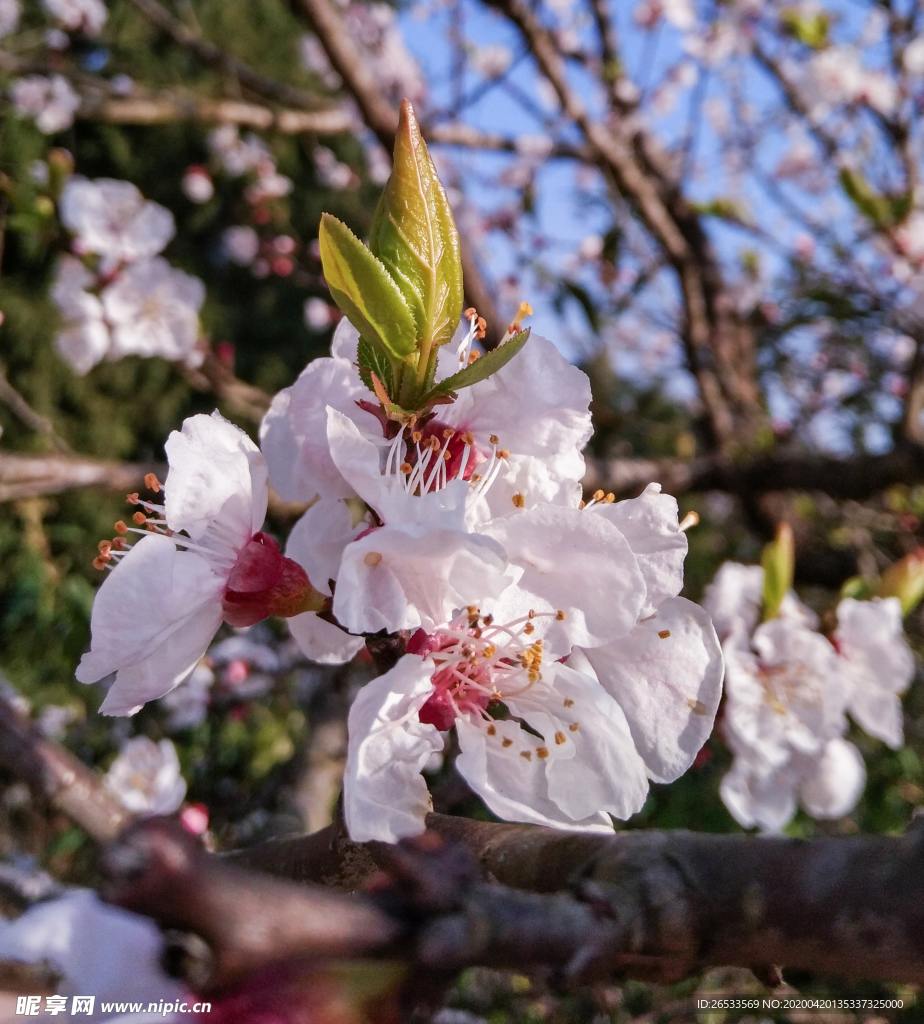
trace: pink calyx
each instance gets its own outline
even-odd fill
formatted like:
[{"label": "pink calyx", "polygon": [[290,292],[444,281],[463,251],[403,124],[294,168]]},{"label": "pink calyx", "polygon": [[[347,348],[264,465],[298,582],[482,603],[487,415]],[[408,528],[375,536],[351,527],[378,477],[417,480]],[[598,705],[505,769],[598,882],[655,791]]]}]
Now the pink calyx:
[{"label": "pink calyx", "polygon": [[244,545],[230,574],[222,602],[225,620],[231,625],[237,627],[249,626],[272,615],[288,617],[307,611],[321,611],[328,599],[312,586],[306,572],[299,564],[283,555],[277,542],[267,534],[259,531]]}]

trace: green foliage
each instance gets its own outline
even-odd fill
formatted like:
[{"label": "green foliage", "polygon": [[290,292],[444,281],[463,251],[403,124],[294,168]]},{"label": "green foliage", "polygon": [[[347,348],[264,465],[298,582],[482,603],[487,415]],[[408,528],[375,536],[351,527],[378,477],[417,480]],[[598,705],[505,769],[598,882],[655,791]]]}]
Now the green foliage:
[{"label": "green foliage", "polygon": [[453,395],[458,391],[488,378],[508,363],[523,347],[528,339],[530,332],[528,328],[497,348],[488,352],[456,373],[439,382],[425,398],[425,402],[436,395]]}]

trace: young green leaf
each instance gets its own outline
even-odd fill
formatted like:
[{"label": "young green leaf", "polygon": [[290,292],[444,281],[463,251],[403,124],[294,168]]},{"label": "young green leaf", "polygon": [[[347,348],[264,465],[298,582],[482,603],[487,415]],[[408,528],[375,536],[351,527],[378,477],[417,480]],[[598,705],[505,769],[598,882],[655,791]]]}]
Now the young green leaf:
[{"label": "young green leaf", "polygon": [[776,617],[785,596],[792,586],[794,574],[794,540],[791,527],[786,522],[779,525],[776,538],[764,548],[761,559],[761,564],[764,570],[763,599],[763,619],[768,620]]},{"label": "young green leaf", "polygon": [[396,386],[391,364],[387,355],[378,346],[361,336],[358,343],[357,364],[360,376],[363,383],[370,391],[374,391],[371,374],[375,374],[386,386],[390,392],[394,392]]},{"label": "young green leaf", "polygon": [[453,375],[442,380],[426,395],[421,404],[424,405],[430,403],[436,395],[453,393],[487,378],[495,373],[505,365],[522,349],[529,337],[531,329],[527,328],[499,347],[485,354]]},{"label": "young green leaf", "polygon": [[875,591],[876,595],[882,597],[896,597],[901,601],[903,615],[909,615],[924,597],[924,549],[919,548],[891,565],[883,574]]},{"label": "young green leaf", "polygon": [[399,360],[416,350],[416,330],[413,316],[400,291],[384,266],[372,253],[342,222],[327,214],[322,214],[319,239],[323,271],[331,293],[338,306],[361,335]]},{"label": "young green leaf", "polygon": [[448,343],[457,327],[463,306],[462,274],[459,238],[447,197],[428,152],[410,103],[404,100],[396,136],[393,171],[386,185],[374,217],[370,238],[371,250],[387,268],[414,314],[424,364],[431,347]]}]

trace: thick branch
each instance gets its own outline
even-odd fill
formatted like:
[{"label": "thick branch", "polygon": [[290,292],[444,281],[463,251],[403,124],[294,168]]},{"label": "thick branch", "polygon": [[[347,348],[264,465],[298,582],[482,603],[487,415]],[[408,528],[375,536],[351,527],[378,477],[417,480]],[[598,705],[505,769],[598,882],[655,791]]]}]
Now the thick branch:
[{"label": "thick branch", "polygon": [[[355,41],[351,37],[338,10],[330,0],[298,0],[298,5],[313,28],[331,63],[340,76],[346,88],[354,98],[368,127],[373,131],[389,154],[393,151],[398,118],[397,113],[383,95],[377,82]],[[486,348],[493,348],[500,342],[506,327],[495,308],[493,297],[466,240],[462,238],[463,274],[467,305],[476,307],[479,313],[487,322],[487,332],[484,342]]]},{"label": "thick branch", "polygon": [[[677,979],[709,966],[777,964],[821,974],[921,983],[924,979],[924,834],[917,828],[904,837],[862,836],[805,841],[782,838],[706,835],[683,832],[631,831],[607,836],[565,833],[535,826],[494,824],[430,814],[427,826],[448,841],[463,844],[477,860],[484,876],[504,886],[550,894],[571,887],[596,913],[583,917],[569,904],[555,906],[568,921],[554,936],[569,938],[557,947],[558,966],[596,976],[618,973],[663,980]],[[238,855],[239,862],[277,872],[284,867],[300,879],[358,886],[371,871],[388,862],[390,848],[381,844],[351,845],[331,827],[319,834],[267,844]],[[479,925],[469,911],[467,949],[456,930],[440,946],[441,962],[446,966],[485,962],[471,947]],[[522,936],[528,949],[532,921],[543,913],[537,903],[523,906]],[[514,945],[515,924],[507,946],[486,928],[495,961]],[[332,849],[342,857],[341,875],[332,872]],[[508,898],[503,889],[496,889],[501,904]]]}]

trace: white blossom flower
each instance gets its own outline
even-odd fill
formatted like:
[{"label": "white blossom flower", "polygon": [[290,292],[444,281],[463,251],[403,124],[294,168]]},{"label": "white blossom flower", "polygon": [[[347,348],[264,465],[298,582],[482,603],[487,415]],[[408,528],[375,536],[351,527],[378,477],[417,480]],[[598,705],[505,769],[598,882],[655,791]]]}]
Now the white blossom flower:
[{"label": "white blossom flower", "polygon": [[109,327],[104,318],[102,302],[98,296],[86,290],[96,284],[96,277],[75,257],[64,255],[58,263],[50,295],[64,318],[64,329],[56,335],[56,346],[61,354],[78,374],[84,374],[111,352],[112,340]]},{"label": "white blossom flower", "polygon": [[205,289],[202,280],[172,267],[161,256],[129,266],[101,294],[105,315],[112,329],[113,346],[118,355],[161,356],[167,360],[197,362],[195,348],[199,335],[198,312],[205,298]]},{"label": "white blossom flower", "polygon": [[168,713],[167,727],[168,731],[178,731],[198,726],[205,720],[210,702],[214,675],[206,660],[202,660],[195,667],[185,681],[163,696],[162,705]]},{"label": "white blossom flower", "polygon": [[304,306],[304,320],[307,327],[315,331],[321,331],[328,327],[333,321],[336,311],[325,300],[315,296],[306,300]]},{"label": "white blossom flower", "polygon": [[[845,739],[848,706],[860,722],[860,715],[876,720],[877,735],[896,736],[897,693],[906,687],[910,673],[897,679],[892,674],[897,667],[909,668],[900,638],[895,635],[895,608],[881,601],[858,609],[859,602],[841,602],[844,618],[843,638],[834,637],[834,644],[817,631],[817,617],[791,593],[786,595],[776,617],[759,625],[764,569],[725,563],[703,600],[725,642],[726,688],[725,738],[736,759],[721,786],[722,799],[741,825],[778,832],[790,821],[799,802],[814,817],[839,817],[853,809],[865,785],[865,769],[859,751]],[[874,670],[872,658],[881,657],[880,651],[889,653]]]},{"label": "white blossom flower", "polygon": [[108,13],[105,3],[101,0],[42,0],[44,6],[49,13],[58,20],[70,31],[82,31],[86,36],[98,36],[107,19]]},{"label": "white blossom flower", "polygon": [[[455,767],[496,814],[503,818],[587,831],[612,831],[609,815],[624,819],[641,808],[648,790],[643,761],[635,749],[620,707],[592,677],[558,664],[543,665],[541,641],[532,643],[523,628],[533,620],[497,627],[465,614],[427,638],[427,655],[406,654],[392,670],[366,685],[355,700],[349,715],[349,750],[344,786],[344,810],[352,839],[390,841],[422,832],[429,803],[426,785],[420,773],[433,753],[443,749],[442,731],[455,726],[461,751]],[[511,717],[495,718],[489,711],[502,703]]]},{"label": "white blossom flower", "polygon": [[20,0],[0,0],[0,38],[15,33],[18,28],[21,15],[21,4]]},{"label": "white blossom flower", "polygon": [[903,745],[902,707],[899,697],[908,687],[914,673],[914,658],[903,632],[901,603],[897,597],[862,601],[846,598],[837,607],[838,626],[833,636],[840,657],[839,664],[849,683],[848,710],[857,723],[869,734],[882,740],[895,750]]},{"label": "white blossom flower", "polygon": [[139,190],[130,182],[104,178],[91,181],[75,174],[65,185],[59,205],[62,223],[75,235],[75,247],[81,252],[98,254],[101,258],[101,271],[106,274],[122,263],[132,263],[148,259],[160,253],[175,233],[175,223],[170,211],[153,201],[145,200]]},{"label": "white blossom flower", "polygon": [[225,171],[235,177],[254,171],[263,163],[272,169],[274,164],[271,152],[263,141],[251,132],[242,140],[236,125],[226,124],[215,129],[209,134],[208,143],[211,150],[220,161]]},{"label": "white blossom flower", "polygon": [[224,619],[234,625],[249,625],[271,614],[290,615],[300,613],[313,592],[303,569],[281,553],[275,541],[261,532],[268,501],[266,464],[260,452],[244,432],[215,413],[187,418],[181,431],[172,432],[165,446],[170,467],[162,506],[131,497],[145,512],[136,513],[142,540],[126,550],[115,542],[100,555],[117,563],[96,596],[91,619],[92,643],[75,673],[81,682],[95,682],[116,671],[116,679],[100,709],[105,714],[128,715],[179,685],[195,668]]},{"label": "white blossom flower", "polygon": [[253,227],[246,226],[231,226],[225,229],[222,234],[222,245],[226,254],[231,261],[240,266],[250,266],[258,254],[260,243],[259,237]]},{"label": "white blossom flower", "polygon": [[80,105],[80,99],[66,78],[59,74],[49,76],[32,75],[17,79],[12,84],[11,97],[15,108],[20,115],[34,119],[38,129],[45,134],[52,135],[73,125],[74,114]]},{"label": "white blossom flower", "polygon": [[213,196],[215,191],[213,182],[205,168],[198,166],[191,166],[184,172],[181,182],[182,189],[187,198],[194,203],[200,204],[208,202]]},{"label": "white blossom flower", "polygon": [[144,735],[127,740],[105,777],[107,787],[115,794],[126,809],[136,814],[171,814],[179,808],[186,794],[186,783],[182,776],[176,748],[170,740],[161,740],[158,744]]},{"label": "white blossom flower", "polygon": [[904,52],[903,57],[903,65],[906,72],[910,75],[918,77],[924,76],[924,36],[918,35],[909,43]]},{"label": "white blossom flower", "polygon": [[[166,975],[160,961],[164,945],[163,935],[151,920],[104,903],[91,889],[73,889],[58,898],[37,903],[13,921],[0,920],[0,959],[33,964],[48,963],[61,976],[56,991],[69,996],[95,994],[95,1015],[80,1018],[89,1022],[114,1021],[112,1017],[101,1013],[101,1002],[113,1000],[137,1002],[144,1006],[162,1001],[175,1003],[193,999],[180,983]],[[145,1015],[119,1016],[127,1024],[132,1021],[153,1020]],[[159,1015],[157,1019],[169,1022],[172,1018]]]}]

